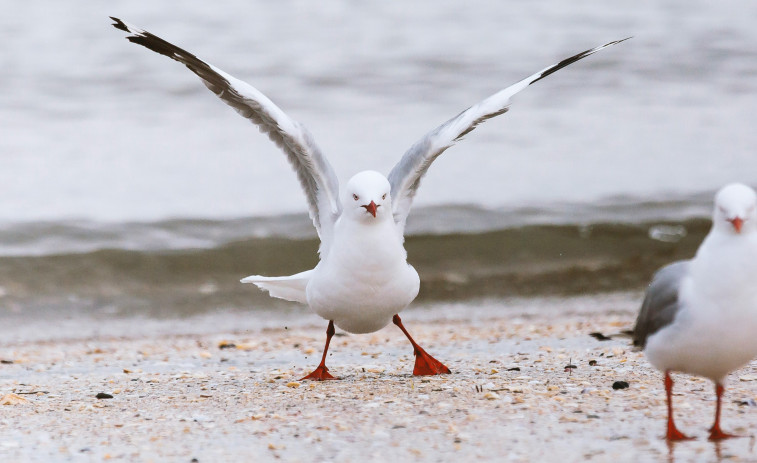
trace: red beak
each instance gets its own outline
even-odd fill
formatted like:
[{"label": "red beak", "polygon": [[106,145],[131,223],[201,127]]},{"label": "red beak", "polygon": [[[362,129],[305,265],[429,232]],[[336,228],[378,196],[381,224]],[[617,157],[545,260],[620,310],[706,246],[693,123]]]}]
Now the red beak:
[{"label": "red beak", "polygon": [[367,205],[360,206],[366,208],[366,210],[372,214],[374,218],[376,217],[377,209],[379,206],[374,203],[376,202],[372,201],[371,202],[371,203]]},{"label": "red beak", "polygon": [[743,225],[744,221],[743,219],[737,216],[735,218],[727,220],[732,224],[734,228],[737,233],[740,233]]}]

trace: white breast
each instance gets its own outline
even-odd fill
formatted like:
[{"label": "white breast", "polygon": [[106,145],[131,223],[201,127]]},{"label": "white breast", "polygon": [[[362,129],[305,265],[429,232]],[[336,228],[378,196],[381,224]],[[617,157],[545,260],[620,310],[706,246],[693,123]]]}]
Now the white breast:
[{"label": "white breast", "polygon": [[406,262],[406,254],[401,237],[396,231],[394,222],[390,218],[381,223],[367,225],[353,222],[337,223],[333,243],[329,252],[314,270],[314,274],[307,287],[307,298],[310,308],[323,318],[334,321],[337,326],[349,332],[358,333],[373,332],[387,325],[393,315],[404,309],[417,296],[419,288],[419,278],[415,269]]}]

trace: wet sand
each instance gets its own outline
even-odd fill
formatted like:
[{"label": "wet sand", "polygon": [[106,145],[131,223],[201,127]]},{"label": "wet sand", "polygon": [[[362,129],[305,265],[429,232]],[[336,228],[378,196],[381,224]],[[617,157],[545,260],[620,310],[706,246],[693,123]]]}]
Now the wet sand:
[{"label": "wet sand", "polygon": [[[723,414],[724,429],[745,436],[715,445],[706,440],[715,405],[711,382],[676,374],[675,402],[679,427],[697,439],[668,447],[662,438],[666,414],[662,378],[624,336],[601,341],[589,335],[595,331],[611,336],[632,325],[640,294],[613,294],[590,297],[491,301],[431,305],[403,312],[403,321],[419,343],[450,367],[454,374],[435,377],[412,377],[413,351],[399,330],[392,326],[370,335],[341,335],[334,338],[327,365],[342,380],[319,383],[298,381],[319,362],[327,324],[299,309],[281,314],[226,312],[183,320],[101,319],[36,321],[0,330],[0,404],[0,444],[0,461],[345,461],[694,461],[752,461],[756,459],[754,431],[757,421],[757,363],[729,376]],[[615,381],[627,381],[628,389],[612,389]],[[99,392],[113,397],[98,400]]]}]

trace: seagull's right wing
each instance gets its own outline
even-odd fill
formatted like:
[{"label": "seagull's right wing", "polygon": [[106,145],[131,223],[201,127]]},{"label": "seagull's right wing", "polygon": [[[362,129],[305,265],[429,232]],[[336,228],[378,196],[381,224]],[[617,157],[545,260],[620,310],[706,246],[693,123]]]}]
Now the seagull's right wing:
[{"label": "seagull's right wing", "polygon": [[261,132],[266,133],[272,141],[285,152],[296,173],[308,200],[310,216],[324,245],[330,239],[332,227],[342,210],[338,195],[338,181],[332,167],[315,143],[311,135],[302,125],[288,117],[282,110],[258,90],[248,84],[201,60],[192,54],[148,32],[127,23],[115,17],[111,17],[116,28],[130,33],[128,40],[182,63],[198,76],[208,88],[240,114],[258,126]]},{"label": "seagull's right wing", "polygon": [[660,269],[654,276],[646,292],[644,300],[633,331],[633,345],[643,349],[648,338],[655,333],[673,322],[680,308],[679,292],[682,282],[689,272],[690,260],[675,262]]},{"label": "seagull's right wing", "polygon": [[563,68],[612,45],[628,40],[626,38],[587,50],[565,59],[534,74],[509,87],[494,94],[464,111],[427,134],[413,145],[404,155],[388,176],[391,187],[392,204],[394,217],[401,230],[404,230],[405,222],[415,195],[421,180],[434,160],[446,150],[485,121],[508,111],[511,97],[532,84]]}]

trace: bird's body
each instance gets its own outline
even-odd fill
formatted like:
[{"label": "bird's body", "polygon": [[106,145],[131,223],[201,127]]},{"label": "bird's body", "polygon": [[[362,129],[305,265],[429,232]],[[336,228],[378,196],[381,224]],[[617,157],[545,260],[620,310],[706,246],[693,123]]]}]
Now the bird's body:
[{"label": "bird's body", "polygon": [[[668,372],[681,372],[710,378],[716,385],[719,405],[725,377],[732,371],[744,365],[757,355],[757,232],[757,197],[752,189],[737,183],[723,188],[717,195],[712,229],[701,245],[693,259],[672,264],[660,270],[655,276],[648,290],[634,330],[634,343],[643,349],[650,363],[666,374],[666,388],[673,388]],[[670,407],[668,439],[685,438],[674,426]],[[728,436],[719,430],[719,406],[716,421],[718,432],[710,435],[714,439]]]},{"label": "bird's body", "polygon": [[[376,331],[387,325],[393,316],[408,306],[418,294],[420,282],[418,274],[412,266],[408,264],[402,236],[393,218],[389,206],[389,182],[378,172],[366,171],[356,175],[347,187],[367,179],[378,183],[375,199],[379,202],[375,218],[367,211],[361,212],[356,221],[348,215],[339,218],[334,225],[334,237],[328,254],[324,255],[314,270],[306,289],[307,304],[316,313],[327,320],[331,320],[343,330],[354,333],[367,333]],[[386,193],[385,200],[380,198]]]},{"label": "bird's body", "polygon": [[326,354],[335,325],[354,334],[373,332],[393,321],[410,340],[416,356],[414,374],[423,375],[449,373],[449,369],[429,355],[416,343],[405,329],[398,315],[419,293],[419,275],[407,262],[403,243],[405,223],[422,177],[437,157],[484,121],[508,111],[511,97],[531,84],[571,64],[620,41],[614,41],[567,58],[504,89],[465,110],[425,135],[410,148],[386,177],[376,171],[365,171],[353,176],[340,196],[339,183],[330,164],[315,143],[312,136],[302,125],[290,118],[268,98],[255,88],[159,37],[115,18],[115,28],[131,33],[129,40],[182,63],[201,78],[204,84],[225,102],[256,125],[283,150],[295,170],[308,202],[310,215],[321,240],[320,261],[315,268],[292,276],[272,277],[254,275],[243,280],[268,291],[271,296],[305,303],[317,314],[329,321],[326,345],[321,363],[306,379],[333,379],[325,365]]},{"label": "bird's body", "polygon": [[[711,237],[703,243],[697,256],[689,265],[689,275],[681,282],[680,295],[681,308],[673,323],[649,337],[645,351],[650,363],[661,370],[681,371],[708,378],[720,383],[728,373],[746,364],[757,352],[757,269],[757,233],[745,239],[752,242],[737,246],[733,242],[718,244]],[[716,247],[718,254],[707,252],[711,243]]]},{"label": "bird's body", "polygon": [[[316,267],[307,286],[307,303],[314,312],[328,320],[334,320],[336,325],[346,331],[354,333],[367,333],[379,330],[390,322],[392,316],[407,307],[417,296],[420,284],[418,273],[406,260],[406,253],[401,240],[396,236],[393,221],[385,221],[381,224],[373,225],[349,223],[337,223],[335,229],[335,242],[330,253]],[[351,239],[339,240],[342,233]]]}]

